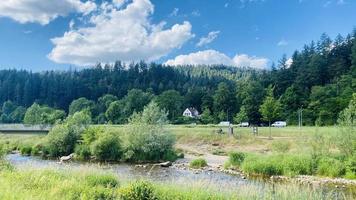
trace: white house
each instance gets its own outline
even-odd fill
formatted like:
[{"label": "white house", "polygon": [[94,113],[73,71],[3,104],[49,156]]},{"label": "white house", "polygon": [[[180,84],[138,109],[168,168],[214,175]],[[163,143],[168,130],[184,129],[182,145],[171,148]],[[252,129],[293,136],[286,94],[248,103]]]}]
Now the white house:
[{"label": "white house", "polygon": [[183,111],[183,116],[188,117],[195,118],[199,117],[199,113],[196,109],[191,107],[192,108],[186,108],[184,112]]}]

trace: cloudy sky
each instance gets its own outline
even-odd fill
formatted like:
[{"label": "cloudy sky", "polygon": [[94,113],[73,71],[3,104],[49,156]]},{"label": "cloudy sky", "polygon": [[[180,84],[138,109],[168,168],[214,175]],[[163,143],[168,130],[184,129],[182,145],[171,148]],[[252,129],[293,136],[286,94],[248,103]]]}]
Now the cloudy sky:
[{"label": "cloudy sky", "polygon": [[99,62],[111,63],[118,59],[127,62],[144,60],[148,62],[158,62],[172,65],[191,64],[222,64],[241,67],[267,68],[272,62],[276,62],[284,53],[290,56],[295,49],[301,49],[305,43],[318,39],[323,32],[328,33],[333,39],[339,33],[343,35],[350,33],[356,25],[356,1],[352,0],[211,0],[50,0],[0,0],[0,69],[15,68],[37,71],[51,69],[67,69],[71,67],[91,66]]}]

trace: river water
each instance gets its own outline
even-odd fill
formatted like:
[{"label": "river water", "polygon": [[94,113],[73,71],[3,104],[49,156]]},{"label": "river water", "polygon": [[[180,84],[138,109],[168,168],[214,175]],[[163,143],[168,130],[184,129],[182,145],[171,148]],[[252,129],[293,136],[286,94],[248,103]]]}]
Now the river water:
[{"label": "river water", "polygon": [[[130,180],[143,179],[161,183],[167,183],[177,185],[192,186],[206,188],[213,188],[217,191],[233,191],[237,188],[252,188],[258,192],[263,193],[272,188],[274,188],[270,181],[261,179],[244,179],[240,176],[227,174],[222,172],[208,171],[202,171],[198,173],[189,170],[173,168],[151,167],[144,168],[128,164],[107,164],[89,163],[71,162],[62,164],[55,160],[44,160],[38,157],[23,156],[19,154],[10,154],[5,158],[18,169],[22,170],[33,169],[45,169],[68,170],[81,170],[86,169],[113,173],[117,175],[121,178],[124,178]],[[322,187],[317,190],[329,192],[331,189],[335,200],[336,199],[346,199],[338,197],[349,196],[347,191],[340,189]],[[304,186],[299,186],[301,190],[308,188]]]}]

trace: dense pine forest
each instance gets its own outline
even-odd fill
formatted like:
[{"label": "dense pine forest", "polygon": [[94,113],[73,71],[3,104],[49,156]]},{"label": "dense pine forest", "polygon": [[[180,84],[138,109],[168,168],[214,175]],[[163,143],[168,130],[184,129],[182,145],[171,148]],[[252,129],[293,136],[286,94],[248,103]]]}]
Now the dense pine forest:
[{"label": "dense pine forest", "polygon": [[194,107],[201,113],[201,117],[196,122],[205,124],[228,120],[238,123],[242,121],[248,121],[253,124],[258,124],[267,122],[262,116],[260,108],[266,97],[270,96],[278,102],[279,111],[273,120],[285,120],[290,124],[298,124],[298,111],[303,109],[304,125],[332,125],[336,123],[338,114],[348,105],[352,96],[356,91],[356,31],[344,37],[339,35],[333,41],[324,33],[318,42],[313,41],[301,50],[295,51],[292,57],[293,63],[287,62],[287,57],[283,55],[278,63],[272,65],[270,70],[261,70],[223,66],[179,66],[175,67],[152,63],[148,64],[143,62],[125,65],[120,62],[114,64],[98,65],[94,67],[80,70],[34,72],[23,70],[0,70],[0,102],[2,106],[0,119],[2,123],[53,123],[69,114],[85,109],[90,112],[95,123],[126,123],[128,119],[133,113],[142,111],[143,107],[153,100],[169,113],[169,120],[173,123],[189,123],[193,120],[182,117],[182,113],[186,107]]}]

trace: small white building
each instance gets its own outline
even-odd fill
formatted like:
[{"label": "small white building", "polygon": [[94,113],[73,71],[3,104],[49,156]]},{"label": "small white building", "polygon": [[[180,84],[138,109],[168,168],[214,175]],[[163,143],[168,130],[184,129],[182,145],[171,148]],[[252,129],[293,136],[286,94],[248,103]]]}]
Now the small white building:
[{"label": "small white building", "polygon": [[188,117],[194,118],[198,118],[199,117],[199,113],[196,109],[191,107],[192,108],[186,108],[184,112],[183,111],[183,116]]}]

